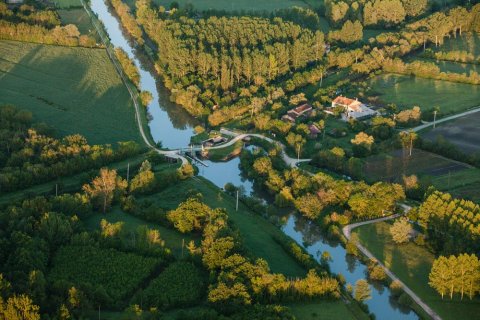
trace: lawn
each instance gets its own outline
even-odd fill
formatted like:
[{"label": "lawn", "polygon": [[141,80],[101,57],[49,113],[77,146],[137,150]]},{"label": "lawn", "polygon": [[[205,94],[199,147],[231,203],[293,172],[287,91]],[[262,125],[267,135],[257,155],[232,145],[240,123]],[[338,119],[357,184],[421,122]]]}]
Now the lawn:
[{"label": "lawn", "polygon": [[[287,8],[295,6],[303,7],[307,7],[306,2],[301,0],[260,0],[262,1],[254,0],[194,0],[196,1],[188,0],[178,0],[176,1],[182,9],[187,4],[193,4],[194,8],[200,10],[208,10],[213,9],[231,11],[274,11],[274,10]],[[168,9],[173,1],[169,0],[153,0],[155,4],[163,6]],[[131,6],[135,5],[133,0],[126,0],[125,2]],[[309,1],[310,3],[314,3],[314,1]]]},{"label": "lawn", "polygon": [[245,245],[249,251],[258,257],[264,258],[269,264],[272,271],[282,273],[288,276],[305,276],[305,270],[287,253],[283,249],[273,238],[275,235],[281,237],[284,235],[279,229],[269,222],[254,214],[240,202],[239,211],[235,211],[235,199],[222,191],[206,179],[200,177],[196,177],[177,184],[148,198],[156,203],[160,206],[167,209],[174,209],[191,194],[202,193],[204,202],[214,208],[226,208],[234,227],[238,228],[241,233]]},{"label": "lawn", "polygon": [[449,114],[458,113],[479,105],[480,97],[480,86],[436,80],[392,74],[385,74],[376,77],[369,81],[369,85],[372,89],[372,94],[377,95],[380,101],[386,104],[393,103],[397,105],[400,109],[412,108],[414,106],[420,106],[422,110],[430,110],[437,106],[440,108],[442,114]]},{"label": "lawn", "polygon": [[373,255],[381,261],[432,308],[445,320],[452,319],[478,319],[478,313],[480,309],[480,299],[478,298],[472,301],[468,299],[461,300],[456,297],[453,301],[448,299],[442,300],[440,296],[428,284],[428,276],[434,259],[434,255],[424,248],[411,243],[404,245],[396,245],[391,238],[389,231],[390,224],[384,222],[359,227],[356,231],[359,235],[361,243],[365,245],[372,253]]},{"label": "lawn", "polygon": [[136,141],[143,144],[135,120],[134,107],[127,90],[115,70],[104,49],[94,49],[63,47],[8,41],[0,41],[0,104],[12,104],[32,112],[36,121],[45,123],[55,128],[58,136],[80,133],[86,137],[91,144],[114,143],[118,141]]}]

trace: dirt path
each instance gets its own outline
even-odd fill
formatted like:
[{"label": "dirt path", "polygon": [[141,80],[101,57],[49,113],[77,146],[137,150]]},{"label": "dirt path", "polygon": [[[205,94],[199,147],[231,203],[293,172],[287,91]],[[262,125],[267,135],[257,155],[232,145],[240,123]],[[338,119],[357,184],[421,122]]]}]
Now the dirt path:
[{"label": "dirt path", "polygon": [[[356,247],[366,256],[370,259],[374,259],[383,268],[386,273],[392,280],[397,281],[402,285],[404,291],[434,320],[441,320],[441,317],[432,309],[403,282],[392,272],[382,263],[367,249],[363,246],[357,242]],[[412,208],[406,205],[402,205],[404,212],[403,214],[395,214],[390,216],[357,223],[345,226],[342,230],[345,237],[349,240],[351,236],[351,231],[356,228],[365,225],[385,221],[397,218],[403,215],[408,212]]]},{"label": "dirt path", "polygon": [[[475,113],[480,112],[480,106],[479,106],[475,108],[461,113],[437,120],[435,123],[435,125],[436,125],[458,118]],[[429,123],[423,124],[412,129],[412,131],[417,132],[426,128],[430,127],[434,125],[434,123],[432,122],[427,122]]]}]

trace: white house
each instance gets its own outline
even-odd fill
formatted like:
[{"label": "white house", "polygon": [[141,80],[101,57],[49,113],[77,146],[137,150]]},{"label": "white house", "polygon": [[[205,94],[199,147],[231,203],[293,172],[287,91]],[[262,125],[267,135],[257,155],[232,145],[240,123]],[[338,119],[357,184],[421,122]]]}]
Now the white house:
[{"label": "white house", "polygon": [[368,107],[357,99],[354,100],[343,96],[337,96],[332,102],[331,109],[339,108],[339,107],[343,109],[344,113],[342,114],[342,118],[346,121],[353,119],[358,120],[368,118],[377,115],[377,112],[372,109]]}]

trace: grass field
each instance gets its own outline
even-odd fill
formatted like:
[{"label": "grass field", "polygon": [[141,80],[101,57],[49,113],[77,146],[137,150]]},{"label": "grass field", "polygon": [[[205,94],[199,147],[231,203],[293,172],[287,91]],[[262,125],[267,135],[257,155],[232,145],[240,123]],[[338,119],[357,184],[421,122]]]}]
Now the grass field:
[{"label": "grass field", "polygon": [[245,246],[256,256],[264,258],[270,265],[272,271],[283,273],[289,276],[301,276],[305,275],[305,271],[294,259],[289,256],[277,242],[273,239],[273,235],[282,236],[283,234],[277,227],[258,216],[251,213],[248,208],[240,204],[238,213],[235,210],[235,199],[222,191],[210,182],[200,177],[196,177],[179,183],[157,194],[147,197],[152,201],[156,202],[160,206],[167,209],[171,209],[175,208],[190,195],[198,193],[202,193],[204,202],[214,208],[226,208],[234,226],[239,229],[243,237]]},{"label": "grass field", "polygon": [[55,0],[52,2],[54,2],[57,8],[61,8],[63,9],[75,7],[82,7],[82,4],[80,0]]},{"label": "grass field", "polygon": [[[456,146],[462,151],[466,153],[471,153],[480,152],[480,125],[479,127],[480,119],[480,112],[452,120],[438,125],[435,129],[431,129],[421,132],[421,137],[432,141],[436,140],[438,136],[441,136]],[[480,106],[480,101],[478,101],[478,102]]]},{"label": "grass field", "polygon": [[372,253],[377,258],[381,261],[432,308],[445,320],[452,319],[478,319],[478,312],[480,309],[480,299],[476,299],[472,301],[468,299],[461,300],[456,297],[453,301],[448,299],[442,300],[440,296],[428,285],[428,276],[435,256],[424,248],[411,243],[404,245],[396,245],[391,238],[389,230],[390,224],[382,222],[359,227],[357,230],[360,238],[360,242],[366,246]]},{"label": "grass field", "polygon": [[161,239],[165,241],[166,247],[170,248],[175,255],[179,257],[181,256],[182,248],[182,240],[184,240],[186,245],[191,240],[198,240],[187,234],[185,235],[173,230],[154,223],[150,223],[127,213],[123,212],[119,207],[115,207],[112,211],[105,215],[101,213],[97,213],[90,217],[85,222],[85,226],[90,230],[100,230],[100,221],[104,219],[111,223],[114,223],[122,221],[125,223],[124,226],[127,231],[135,231],[140,226],[146,226],[152,229],[159,230]]},{"label": "grass field", "polygon": [[97,42],[100,42],[100,39],[93,26],[91,20],[85,10],[81,8],[68,9],[70,10],[63,9],[57,10],[63,24],[67,25],[68,24],[73,24],[77,26],[80,33],[89,35],[97,39]]},{"label": "grass field", "polygon": [[77,133],[84,135],[90,143],[111,143],[131,140],[144,144],[136,125],[133,104],[128,93],[103,49],[94,49],[62,47],[7,41],[0,41],[0,104],[12,104],[22,109],[27,109],[33,113],[35,121],[44,122],[54,127],[59,136]]},{"label": "grass field", "polygon": [[355,319],[370,319],[366,316],[361,318],[362,314],[356,315],[358,316],[353,316],[351,312],[348,308],[346,304],[342,302],[319,301],[315,303],[299,303],[287,305],[298,320],[325,320],[340,319],[344,320]]},{"label": "grass field", "polygon": [[451,37],[444,39],[444,44],[436,48],[432,45],[432,50],[437,51],[466,51],[476,56],[480,56],[480,35],[473,33],[465,33],[461,35],[463,36]]},{"label": "grass field", "polygon": [[480,190],[480,169],[475,168],[471,168],[453,173],[435,177],[431,180],[433,185],[440,191],[446,191],[457,197],[471,200],[475,202],[480,203],[480,192],[477,190]]},{"label": "grass field", "polygon": [[390,74],[384,74],[371,79],[369,85],[372,89],[372,94],[377,95],[380,101],[386,104],[391,103],[395,104],[401,109],[411,108],[414,106],[420,106],[422,110],[428,110],[438,106],[443,114],[457,113],[479,105],[480,97],[480,86],[428,79]]}]

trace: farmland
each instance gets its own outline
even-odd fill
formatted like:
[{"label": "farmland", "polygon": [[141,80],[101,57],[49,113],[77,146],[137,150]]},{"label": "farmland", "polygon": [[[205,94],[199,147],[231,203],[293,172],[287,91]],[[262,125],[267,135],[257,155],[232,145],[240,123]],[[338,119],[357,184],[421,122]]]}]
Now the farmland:
[{"label": "farmland", "polygon": [[7,41],[0,41],[0,104],[12,104],[32,112],[35,120],[55,127],[56,133],[60,136],[79,133],[85,136],[89,142],[94,144],[105,143],[113,143],[117,141],[133,141],[142,142],[135,120],[133,104],[127,91],[109,60],[106,51],[101,49],[71,48]]},{"label": "farmland", "polygon": [[369,84],[372,89],[371,95],[378,96],[379,100],[384,103],[394,103],[401,109],[411,108],[416,105],[421,107],[423,111],[431,109],[438,106],[443,114],[457,113],[468,109],[477,106],[480,99],[480,87],[472,85],[414,77],[390,74],[385,74],[373,78]]},{"label": "farmland", "polygon": [[439,135],[459,148],[462,151],[466,153],[471,153],[480,152],[480,146],[479,142],[480,138],[480,126],[478,125],[480,122],[480,113],[475,113],[467,117],[463,117],[441,124],[434,129],[431,129],[422,133],[422,137],[432,141],[436,140]]},{"label": "farmland", "polygon": [[68,24],[72,24],[76,25],[81,34],[87,34],[93,37],[96,37],[98,43],[100,40],[91,22],[91,20],[85,10],[81,8],[68,9],[70,10],[61,9],[57,11],[63,24],[67,25]]},{"label": "farmland", "polygon": [[75,8],[83,6],[80,0],[54,0],[55,5],[59,8],[66,9],[71,8]]},{"label": "farmland", "polygon": [[410,158],[407,151],[397,150],[389,154],[384,154],[372,156],[366,159],[364,167],[365,173],[369,180],[375,181],[379,180],[396,181],[400,181],[403,175],[408,175],[415,174],[421,176],[425,175],[432,176],[440,176],[451,173],[468,169],[469,166],[458,162],[447,159],[432,153],[416,149],[414,149]]},{"label": "farmland", "polygon": [[442,300],[440,296],[434,290],[428,286],[428,276],[435,256],[424,247],[419,246],[413,243],[409,243],[404,245],[396,245],[392,239],[389,230],[390,224],[384,222],[359,227],[357,230],[361,243],[377,258],[381,261],[407,285],[417,294],[444,319],[474,319],[477,315],[479,302],[478,298],[472,301],[465,299],[462,301],[458,298],[454,298],[453,301],[447,300]]}]

